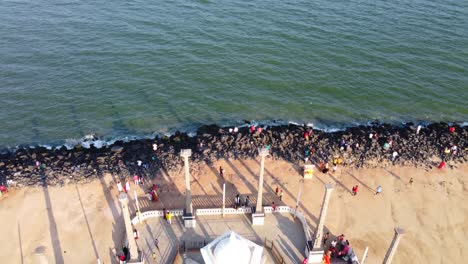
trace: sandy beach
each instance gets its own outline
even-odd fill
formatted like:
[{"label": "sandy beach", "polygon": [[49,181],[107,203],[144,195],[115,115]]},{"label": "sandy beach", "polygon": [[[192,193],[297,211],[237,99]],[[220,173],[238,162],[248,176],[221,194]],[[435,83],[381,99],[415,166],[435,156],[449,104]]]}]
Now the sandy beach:
[{"label": "sandy beach", "polygon": [[[428,170],[418,168],[393,166],[376,169],[359,169],[339,168],[335,174],[317,173],[315,177],[304,182],[304,189],[301,201],[301,209],[307,217],[312,229],[315,227],[324,191],[324,183],[332,182],[335,186],[325,225],[333,236],[345,234],[358,255],[362,257],[365,247],[369,246],[369,254],[366,263],[381,263],[392,240],[395,226],[406,229],[393,263],[463,263],[468,257],[468,251],[464,250],[463,243],[468,235],[468,204],[463,202],[468,198],[468,166],[463,164],[454,169]],[[11,189],[0,201],[0,212],[2,216],[0,257],[3,263],[39,263],[41,251],[49,263],[95,263],[98,257],[102,263],[116,263],[113,250],[122,243],[123,235],[120,206],[116,198],[118,193],[115,183],[116,175],[106,174],[104,178],[85,184],[71,184],[61,187]],[[258,160],[220,160],[210,166],[204,165],[194,169],[192,184],[195,206],[213,198],[221,198],[223,181],[218,174],[219,165],[225,170],[228,195],[239,193],[246,195],[256,193],[257,179],[260,165]],[[273,196],[276,186],[284,190],[283,202],[294,208],[300,182],[300,167],[289,162],[266,159],[265,193]],[[182,208],[184,204],[182,171],[159,173],[154,182],[160,185],[160,202],[150,203],[144,199],[144,188],[133,185],[142,201],[143,211],[158,208]],[[360,186],[357,196],[352,196],[351,189],[356,183]],[[378,184],[384,189],[380,195],[374,195]],[[414,177],[414,184],[409,184],[410,177]]]}]

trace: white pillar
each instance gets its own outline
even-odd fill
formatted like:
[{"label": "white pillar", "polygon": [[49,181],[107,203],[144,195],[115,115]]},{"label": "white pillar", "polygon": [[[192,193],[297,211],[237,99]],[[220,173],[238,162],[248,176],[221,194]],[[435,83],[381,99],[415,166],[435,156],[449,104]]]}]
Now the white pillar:
[{"label": "white pillar", "polygon": [[134,190],[134,195],[137,208],[137,212],[136,212],[139,222],[140,224],[141,222],[141,213],[139,205],[138,198],[136,190]]},{"label": "white pillar", "polygon": [[362,257],[360,264],[364,264],[367,257],[369,247],[366,247],[365,251]]},{"label": "white pillar", "polygon": [[313,249],[322,249],[322,245],[323,231],[325,221],[328,208],[329,201],[333,190],[334,189],[332,184],[328,182],[325,186],[325,190],[326,190],[319,218],[319,222],[315,233],[315,237],[313,247]]},{"label": "white pillar", "polygon": [[296,202],[296,206],[294,216],[295,217],[297,216],[298,208],[299,208],[300,200],[302,193],[303,186],[304,182],[304,179],[300,179],[299,182],[299,189]]},{"label": "white pillar", "polygon": [[402,235],[406,234],[405,233],[404,229],[399,228],[395,228],[394,230],[395,232],[393,240],[387,253],[384,259],[383,264],[390,264],[397,250],[398,245]]},{"label": "white pillar", "polygon": [[268,149],[264,148],[260,148],[262,149],[259,149],[259,154],[261,158],[261,163],[260,172],[258,189],[258,193],[256,207],[256,213],[262,213],[263,209],[262,208],[263,186],[264,178],[264,169],[265,157],[270,154],[269,153]]},{"label": "white pillar", "polygon": [[255,209],[255,213],[252,213],[252,224],[255,225],[263,225],[264,223],[265,213],[264,215],[262,206],[263,190],[264,172],[264,168],[265,156],[269,155],[269,150],[266,148],[262,148],[258,150],[261,157],[261,164],[259,180],[258,187],[258,193],[256,205]]},{"label": "white pillar", "polygon": [[121,204],[122,210],[122,215],[123,215],[126,232],[128,242],[128,246],[130,254],[130,259],[133,260],[137,260],[139,256],[138,255],[138,248],[136,242],[134,238],[132,227],[129,210],[128,207],[128,197],[126,193],[120,193],[118,197],[119,200]]},{"label": "white pillar", "polygon": [[330,182],[325,185],[325,190],[326,190],[319,218],[319,221],[315,232],[313,246],[312,250],[309,253],[308,263],[321,263],[324,252],[323,245],[323,230],[327,212],[328,208],[329,201],[333,190],[333,186]]},{"label": "white pillar", "polygon": [[182,149],[180,153],[180,154],[184,159],[185,180],[186,186],[186,214],[188,215],[192,215],[193,213],[193,209],[191,199],[190,175],[189,168],[189,158],[191,155],[191,149]]}]

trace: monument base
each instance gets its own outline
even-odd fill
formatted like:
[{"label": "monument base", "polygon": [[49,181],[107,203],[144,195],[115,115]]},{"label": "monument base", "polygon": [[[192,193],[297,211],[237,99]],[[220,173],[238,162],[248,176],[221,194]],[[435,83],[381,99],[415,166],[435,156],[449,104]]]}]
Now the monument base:
[{"label": "monument base", "polygon": [[265,215],[264,213],[252,213],[252,225],[264,225]]},{"label": "monument base", "polygon": [[316,264],[321,264],[322,262],[323,257],[324,253],[324,250],[318,249],[313,249],[313,250],[309,252],[308,263],[311,264],[318,263]]},{"label": "monument base", "polygon": [[190,214],[191,215],[186,215],[182,216],[182,220],[183,218],[185,228],[195,228],[196,226],[196,220],[195,216]]}]

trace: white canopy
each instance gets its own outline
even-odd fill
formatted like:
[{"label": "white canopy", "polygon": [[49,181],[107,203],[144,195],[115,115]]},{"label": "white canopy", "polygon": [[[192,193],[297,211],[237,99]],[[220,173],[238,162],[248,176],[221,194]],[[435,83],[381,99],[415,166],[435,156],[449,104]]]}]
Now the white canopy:
[{"label": "white canopy", "polygon": [[228,231],[201,249],[201,253],[206,264],[260,264],[264,247],[259,246],[251,241],[246,239],[232,231]]}]

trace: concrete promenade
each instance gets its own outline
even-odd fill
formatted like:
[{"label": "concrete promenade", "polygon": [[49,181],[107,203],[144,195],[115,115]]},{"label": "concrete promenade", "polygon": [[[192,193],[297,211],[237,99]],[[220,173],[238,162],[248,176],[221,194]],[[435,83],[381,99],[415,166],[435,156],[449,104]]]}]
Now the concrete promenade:
[{"label": "concrete promenade", "polygon": [[[276,213],[272,214],[267,214],[264,226],[252,226],[248,215],[226,215],[225,219],[220,216],[201,216],[197,217],[197,227],[194,229],[185,229],[181,217],[173,217],[171,226],[162,218],[151,218],[136,226],[140,233],[140,237],[137,241],[139,248],[144,251],[145,259],[146,263],[169,263],[174,257],[177,251],[177,246],[183,242],[190,243],[201,241],[205,241],[208,243],[229,230],[234,231],[240,235],[262,246],[265,238],[274,242],[274,243],[285,259],[285,263],[300,263],[303,259],[303,253],[305,243],[305,239],[301,224],[299,220],[295,219],[288,213]],[[202,264],[201,254],[197,253],[190,253],[186,256]],[[264,249],[265,254],[265,263],[274,263],[271,254],[269,254],[267,249]],[[159,249],[154,245],[157,238]]]}]

